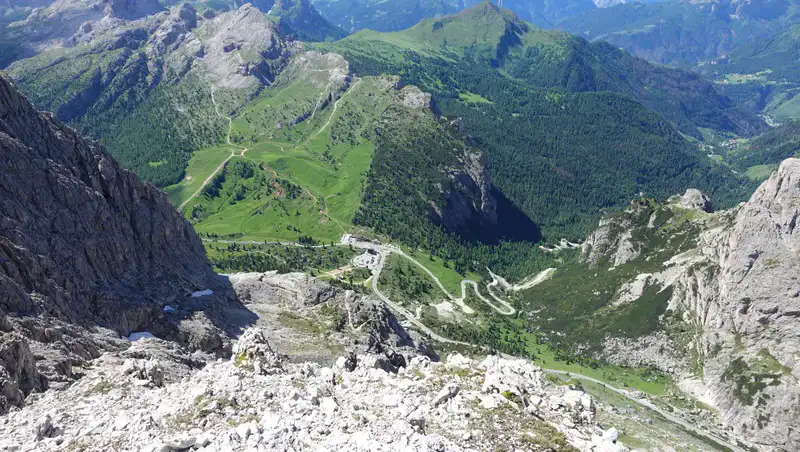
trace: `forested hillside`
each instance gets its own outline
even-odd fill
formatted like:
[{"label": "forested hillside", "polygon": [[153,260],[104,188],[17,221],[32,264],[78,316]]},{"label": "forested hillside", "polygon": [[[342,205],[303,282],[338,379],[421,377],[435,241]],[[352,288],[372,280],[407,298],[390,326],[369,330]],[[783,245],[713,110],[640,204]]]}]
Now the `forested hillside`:
[{"label": "forested hillside", "polygon": [[264,6],[259,9],[279,18],[281,24],[290,31],[289,34],[295,38],[304,41],[331,41],[343,38],[347,35],[342,29],[325,20],[308,0],[278,0],[268,8]]},{"label": "forested hillside", "polygon": [[[281,33],[293,33],[250,5],[222,14],[200,14],[188,5],[119,28],[90,32],[85,45],[50,52],[13,64],[11,73],[34,100],[66,121],[97,134],[126,166],[165,188],[203,234],[292,242],[303,236],[328,242],[355,228],[426,249],[455,263],[460,270],[479,269],[474,262],[491,263],[511,274],[516,262],[520,273],[537,267],[532,241],[582,238],[603,212],[619,208],[639,194],[662,198],[694,186],[712,194],[722,205],[741,201],[752,188],[750,180],[712,162],[685,138],[702,139],[701,129],[748,135],[764,128],[762,120],[741,110],[697,75],[654,66],[603,43],[591,43],[558,31],[543,31],[486,1],[457,15],[427,20],[403,32],[383,33],[364,31],[334,43],[306,44],[345,55],[304,53]],[[392,74],[435,95],[429,108],[445,116],[410,114],[400,85],[391,88],[403,94],[387,95],[383,74]],[[421,91],[412,102],[429,105]]]},{"label": "forested hillside", "polygon": [[[479,0],[437,0],[430,2],[421,2],[409,0],[390,0],[386,1],[364,0],[313,0],[314,5],[319,9],[324,17],[346,30],[354,32],[364,29],[379,31],[394,31],[406,29],[414,25],[422,19],[439,17],[448,14],[455,14],[479,2]],[[523,19],[541,27],[552,28],[565,19],[596,8],[592,0],[561,0],[557,1],[537,0],[506,0],[502,5],[513,11]]]},{"label": "forested hillside", "polygon": [[[458,15],[434,21],[424,21],[407,32],[380,34],[365,31],[325,47],[345,54],[357,74],[397,73],[405,80],[432,92],[443,115],[463,118],[464,127],[488,152],[491,179],[504,195],[542,228],[545,238],[582,237],[604,209],[617,208],[639,193],[663,198],[693,185],[714,194],[725,205],[746,197],[752,186],[729,170],[715,165],[704,155],[697,152],[665,118],[624,94],[602,91],[588,81],[618,81],[621,74],[611,67],[583,65],[580,50],[566,45],[575,41],[561,33],[540,31],[486,2]],[[682,77],[704,83],[680,72],[654,70],[646,75],[666,86]],[[712,94],[712,99],[722,98],[706,83],[702,91],[680,91],[681,96],[693,95],[698,104],[715,105],[702,96]],[[717,105],[716,111],[691,115],[698,120],[719,120],[724,111]],[[543,54],[539,64],[521,65],[526,54],[533,58]],[[480,21],[482,33],[473,37],[467,30]],[[516,77],[507,75],[515,66],[530,71]],[[663,91],[661,99],[670,99],[670,91]]]},{"label": "forested hillside", "polygon": [[754,40],[735,49],[729,54],[716,59],[710,64],[703,64],[695,68],[697,72],[715,80],[720,88],[742,105],[754,111],[762,113],[779,121],[800,117],[800,98],[796,98],[800,90],[800,66],[798,49],[800,45],[800,25],[796,25],[776,35]]},{"label": "forested hillside", "polygon": [[699,127],[732,132],[749,137],[766,128],[762,120],[737,106],[710,83],[692,73],[653,65],[604,43],[591,43],[562,32],[542,30],[522,20],[510,11],[485,1],[454,16],[425,20],[405,31],[379,34],[366,31],[355,34],[342,42],[341,46],[364,52],[372,52],[379,46],[391,45],[399,51],[411,51],[423,56],[431,56],[446,60],[467,60],[476,64],[495,68],[530,87],[539,88],[559,88],[572,92],[588,92],[611,91],[627,95],[661,114],[683,132],[700,138]]},{"label": "forested hillside", "polygon": [[533,245],[541,237],[538,227],[492,186],[480,149],[460,132],[461,124],[436,116],[429,95],[414,87],[400,85],[397,76],[348,78],[348,63],[339,55],[310,52],[297,55],[273,83],[245,106],[231,121],[231,144],[199,150],[192,159],[183,181],[166,189],[201,234],[225,240],[286,241],[316,243],[336,243],[343,234],[351,231],[425,249],[448,260],[458,272],[481,270],[487,263],[513,277],[522,277],[552,261]]}]

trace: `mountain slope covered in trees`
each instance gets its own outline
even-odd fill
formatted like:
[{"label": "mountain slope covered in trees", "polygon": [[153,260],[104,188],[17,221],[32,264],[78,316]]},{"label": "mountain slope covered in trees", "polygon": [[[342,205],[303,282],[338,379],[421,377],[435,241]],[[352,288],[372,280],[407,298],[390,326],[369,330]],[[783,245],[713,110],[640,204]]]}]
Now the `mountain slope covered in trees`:
[{"label": "mountain slope covered in trees", "polygon": [[720,88],[739,103],[752,110],[769,116],[779,121],[783,121],[800,117],[800,100],[797,96],[800,90],[800,26],[799,23],[776,35],[754,40],[735,49],[728,54],[716,59],[710,64],[703,64],[697,67],[696,71],[707,77],[714,79]]},{"label": "mountain slope covered in trees", "polygon": [[[464,129],[487,150],[492,181],[509,200],[542,227],[545,237],[555,239],[561,236],[578,237],[587,230],[603,209],[620,207],[640,191],[661,198],[695,185],[704,188],[730,204],[743,198],[750,189],[747,182],[713,163],[689,145],[673,125],[683,125],[687,131],[696,130],[692,120],[705,125],[725,124],[727,100],[699,78],[680,72],[652,67],[632,57],[621,55],[622,62],[610,67],[600,64],[608,45],[593,45],[559,32],[539,30],[486,1],[455,16],[425,21],[404,32],[388,33],[361,32],[339,42],[323,46],[344,54],[358,74],[397,73],[406,81],[430,90],[443,115],[463,118]],[[669,111],[669,103],[709,106],[711,111],[685,109],[676,113]],[[760,122],[734,108],[734,112],[750,119],[743,124],[761,129]],[[646,107],[648,99],[660,99],[661,114]],[[651,92],[689,80],[684,89]],[[639,103],[630,96],[647,92]],[[687,89],[695,82],[703,89]],[[607,91],[618,86],[619,93]]]},{"label": "mountain slope covered in trees", "polygon": [[765,129],[763,122],[754,115],[740,108],[715,89],[712,84],[691,73],[652,65],[604,43],[591,43],[558,31],[547,31],[534,27],[509,11],[485,1],[454,16],[425,20],[410,29],[401,32],[378,34],[368,31],[360,32],[343,41],[342,46],[361,47],[368,52],[371,46],[391,45],[397,48],[451,60],[466,60],[482,65],[500,69],[518,81],[535,88],[559,88],[572,92],[589,92],[612,91],[627,95],[663,115],[685,133],[699,137],[698,127],[734,132],[741,135],[752,135]]},{"label": "mountain slope covered in trees", "polygon": [[[345,55],[307,53],[280,34],[286,31],[253,6],[214,15],[200,15],[188,4],[145,20],[87,37],[86,45],[48,53],[13,64],[11,73],[36,102],[70,122],[97,134],[123,163],[166,189],[203,234],[293,241],[304,236],[329,241],[356,227],[437,252],[466,269],[494,254],[496,243],[582,237],[605,210],[618,208],[640,193],[661,198],[693,186],[714,194],[721,203],[735,203],[748,194],[750,180],[712,162],[686,141],[685,135],[701,138],[700,127],[747,135],[765,127],[760,119],[739,109],[699,76],[654,66],[604,44],[593,44],[559,31],[543,31],[486,1],[457,15],[423,21],[406,31],[390,33],[361,32],[339,42],[313,44],[320,49]],[[413,115],[389,99],[376,76],[400,75],[393,89],[404,94],[403,84],[413,84],[433,94],[433,103],[413,95],[449,120],[428,113],[409,123]],[[506,265],[533,257],[514,247],[505,250]],[[156,31],[143,32],[145,23]]]},{"label": "mountain slope covered in trees", "polygon": [[105,30],[101,19],[78,36],[80,45],[50,50],[29,59],[18,61],[8,68],[8,73],[39,108],[53,112],[62,120],[102,142],[121,164],[157,185],[163,186],[179,181],[192,151],[223,140],[227,121],[217,113],[231,111],[259,91],[285,62],[287,55],[286,44],[279,36],[278,27],[258,9],[249,6],[209,18],[200,17],[192,6],[184,4],[164,13],[122,23]]},{"label": "mountain slope covered in trees", "polygon": [[[346,30],[353,32],[365,29],[377,31],[394,31],[406,29],[414,25],[422,19],[439,17],[444,15],[457,13],[476,4],[478,0],[438,0],[431,2],[422,2],[407,0],[376,1],[372,0],[313,0],[314,4],[321,12],[324,17]],[[544,0],[508,0],[503,2],[503,6],[513,11],[524,19],[538,26],[550,28],[567,18],[597,8],[591,0],[561,0],[556,2]]]}]

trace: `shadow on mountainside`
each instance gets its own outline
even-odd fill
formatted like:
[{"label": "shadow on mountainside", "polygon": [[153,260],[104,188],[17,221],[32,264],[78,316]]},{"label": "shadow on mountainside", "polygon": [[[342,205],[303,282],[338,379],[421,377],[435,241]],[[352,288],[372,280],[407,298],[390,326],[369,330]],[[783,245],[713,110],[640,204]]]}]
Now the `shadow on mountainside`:
[{"label": "shadow on mountainside", "polygon": [[497,214],[497,223],[492,225],[480,224],[471,224],[458,233],[470,241],[476,241],[488,245],[495,245],[501,242],[531,242],[535,243],[543,239],[540,227],[534,222],[496,187],[492,187],[492,195],[497,202],[496,210]]}]

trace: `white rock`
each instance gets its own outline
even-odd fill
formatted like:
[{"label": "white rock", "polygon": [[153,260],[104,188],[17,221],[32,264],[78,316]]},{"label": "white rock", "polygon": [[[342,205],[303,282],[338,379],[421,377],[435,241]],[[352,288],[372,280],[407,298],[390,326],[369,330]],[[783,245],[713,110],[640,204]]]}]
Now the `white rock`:
[{"label": "white rock", "polygon": [[114,420],[113,430],[122,430],[126,428],[130,422],[130,418],[127,413],[120,413]]},{"label": "white rock", "polygon": [[413,426],[421,430],[424,430],[426,423],[426,419],[424,413],[418,409],[413,412],[408,416],[407,421]]},{"label": "white rock", "polygon": [[422,355],[412,357],[407,366],[408,369],[423,369],[428,367],[432,363],[429,357]]},{"label": "white rock", "polygon": [[604,441],[616,442],[618,440],[619,434],[615,427],[611,427],[603,432],[601,439]]},{"label": "white rock", "polygon": [[198,436],[195,442],[195,446],[202,448],[207,446],[212,442],[213,436],[212,438],[209,434],[205,434],[205,433]]},{"label": "white rock", "polygon": [[447,356],[446,363],[446,367],[449,369],[457,368],[458,369],[464,369],[468,368],[472,366],[472,360],[458,353],[454,353]]},{"label": "white rock", "polygon": [[327,416],[333,416],[338,409],[338,405],[335,400],[331,397],[323,397],[320,401],[320,411]]},{"label": "white rock", "polygon": [[[547,410],[547,400],[565,390],[545,382],[543,374],[532,363],[493,357],[472,368],[477,378],[464,378],[448,370],[445,363],[411,359],[420,370],[403,375],[363,366],[342,374],[340,383],[320,366],[282,363],[280,372],[260,374],[242,368],[240,359],[212,362],[180,379],[167,378],[162,388],[140,387],[131,384],[131,377],[150,371],[149,360],[127,360],[110,353],[96,360],[80,381],[59,391],[34,396],[25,407],[0,419],[0,450],[8,444],[19,444],[19,450],[57,450],[67,448],[73,439],[86,444],[90,450],[134,450],[167,451],[189,448],[208,451],[305,449],[313,445],[314,450],[462,450],[459,442],[472,441],[481,449],[486,443],[501,448],[512,446],[492,431],[473,430],[478,426],[495,425],[505,428],[531,421],[526,410],[495,410],[509,403],[499,390],[505,388],[528,402],[535,415],[568,430],[567,441],[581,448],[594,431],[593,422],[584,418],[583,402],[578,402],[579,411]],[[63,413],[49,420],[70,432],[81,432],[82,438],[45,438],[37,443],[32,433],[48,413]],[[261,340],[248,342],[257,346],[237,347],[238,352],[264,351]],[[495,385],[483,392],[484,369]],[[231,428],[228,421],[259,418],[258,423],[248,421]],[[258,353],[245,356],[247,360],[260,359]],[[374,365],[375,361],[365,358],[359,360]],[[434,432],[446,432],[445,437]]]},{"label": "white rock", "polygon": [[563,397],[564,405],[570,409],[574,410],[582,408],[581,401],[584,394],[582,391],[574,390],[570,390],[565,393]]},{"label": "white rock", "polygon": [[181,450],[186,449],[195,445],[196,443],[196,438],[193,436],[180,436],[165,442],[164,445],[170,449],[167,450]]},{"label": "white rock", "polygon": [[481,395],[480,397],[481,403],[480,401],[480,406],[485,409],[490,410],[497,408],[500,404],[497,399],[497,398],[491,395]]},{"label": "white rock", "polygon": [[255,431],[257,431],[257,429],[251,422],[247,422],[236,426],[235,431],[238,436],[243,440],[245,440]]},{"label": "white rock", "polygon": [[581,398],[580,402],[583,409],[589,411],[593,411],[594,409],[594,404],[591,395],[584,393],[581,397]]}]

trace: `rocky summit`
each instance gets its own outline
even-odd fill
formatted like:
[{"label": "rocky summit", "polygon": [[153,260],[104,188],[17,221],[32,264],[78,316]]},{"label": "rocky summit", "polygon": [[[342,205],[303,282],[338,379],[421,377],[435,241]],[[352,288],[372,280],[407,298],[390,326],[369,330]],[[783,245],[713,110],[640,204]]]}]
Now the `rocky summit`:
[{"label": "rocky summit", "polygon": [[[24,410],[11,413],[0,426],[0,450],[134,450],[153,451],[190,450],[215,451],[244,450],[457,450],[574,450],[625,451],[613,429],[604,431],[596,425],[594,404],[591,395],[547,382],[541,369],[525,361],[491,357],[475,360],[454,353],[443,363],[419,355],[396,369],[374,355],[352,355],[341,357],[331,367],[312,363],[290,363],[273,351],[262,331],[250,328],[241,337],[230,360],[214,362],[178,381],[168,383],[171,371],[156,359],[131,359],[110,353],[95,361],[82,379],[67,390],[37,395]],[[143,339],[131,348],[143,351],[161,346],[159,339]]]}]

